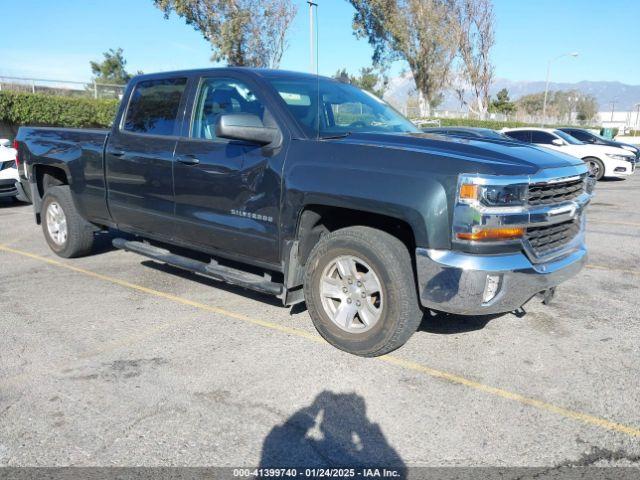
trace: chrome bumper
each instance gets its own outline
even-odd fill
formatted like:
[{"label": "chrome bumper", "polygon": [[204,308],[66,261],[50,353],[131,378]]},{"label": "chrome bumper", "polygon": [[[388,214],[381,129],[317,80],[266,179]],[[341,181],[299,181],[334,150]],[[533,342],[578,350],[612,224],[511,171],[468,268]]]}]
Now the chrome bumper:
[{"label": "chrome bumper", "polygon": [[[504,255],[476,255],[444,250],[416,248],[416,259],[420,300],[424,307],[445,312],[464,315],[477,315],[503,313],[516,310],[538,293],[556,286],[577,274],[585,265],[587,258],[586,250],[583,245],[567,255],[546,263],[532,263],[523,252]],[[498,293],[488,302],[483,302],[488,274],[500,278]]]}]

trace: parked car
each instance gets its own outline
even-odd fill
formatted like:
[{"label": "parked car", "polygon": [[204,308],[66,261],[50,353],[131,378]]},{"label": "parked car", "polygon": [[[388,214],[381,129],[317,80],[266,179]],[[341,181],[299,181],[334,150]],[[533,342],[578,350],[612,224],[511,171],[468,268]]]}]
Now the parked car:
[{"label": "parked car", "polygon": [[587,130],[573,127],[562,127],[558,129],[570,135],[580,141],[587,144],[602,145],[622,148],[631,152],[636,156],[635,164],[640,163],[640,147],[633,145],[604,138]]},{"label": "parked car", "polygon": [[18,133],[18,160],[24,165],[36,216],[51,249],[63,258],[90,254],[95,231],[109,227],[138,236],[146,242],[116,238],[114,246],[194,272],[279,297],[285,306],[305,302],[316,329],[337,348],[362,356],[382,355],[404,344],[420,325],[424,308],[464,315],[492,314],[516,310],[540,292],[550,299],[555,287],[577,273],[585,265],[584,210],[590,200],[593,183],[582,160],[517,142],[490,142],[425,134],[384,102],[356,88],[331,79],[293,72],[228,68],[141,75],[131,79],[111,130],[21,127]]},{"label": "parked car", "polygon": [[7,139],[0,139],[0,198],[6,198],[17,199],[23,201],[27,201],[20,187],[18,170],[16,163],[16,150],[11,147],[11,142]]},{"label": "parked car", "polygon": [[452,136],[462,138],[475,138],[495,140],[514,140],[500,132],[488,128],[470,127],[435,127],[433,128],[423,128],[422,131],[426,133],[438,134]]},{"label": "parked car", "polygon": [[530,143],[574,156],[583,160],[588,166],[592,175],[598,180],[607,177],[624,177],[632,174],[635,169],[635,156],[630,152],[621,148],[604,145],[598,145],[586,144],[559,129],[543,128],[529,128],[503,129],[503,133],[510,137],[520,141]]}]

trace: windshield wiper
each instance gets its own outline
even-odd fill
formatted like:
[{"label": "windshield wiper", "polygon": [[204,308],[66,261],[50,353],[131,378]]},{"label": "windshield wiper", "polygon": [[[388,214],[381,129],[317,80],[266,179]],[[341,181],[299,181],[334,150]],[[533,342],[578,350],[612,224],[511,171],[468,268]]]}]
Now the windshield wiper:
[{"label": "windshield wiper", "polygon": [[319,137],[320,140],[336,139],[343,138],[350,136],[352,132],[344,132],[346,133],[338,134],[323,136]]}]

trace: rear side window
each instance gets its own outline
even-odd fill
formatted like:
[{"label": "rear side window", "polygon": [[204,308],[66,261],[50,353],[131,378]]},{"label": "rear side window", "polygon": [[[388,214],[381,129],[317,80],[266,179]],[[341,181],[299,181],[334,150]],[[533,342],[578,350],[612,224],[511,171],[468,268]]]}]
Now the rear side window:
[{"label": "rear side window", "polygon": [[170,136],[176,134],[176,123],[179,107],[187,82],[187,78],[175,78],[144,81],[137,84],[131,97],[122,129],[129,132],[135,133]]},{"label": "rear side window", "polygon": [[552,144],[553,141],[556,137],[546,132],[540,131],[532,131],[532,143],[541,144]]},{"label": "rear side window", "polygon": [[522,130],[518,131],[513,131],[505,132],[506,135],[514,139],[525,142],[530,143],[531,141],[531,132],[526,130]]}]

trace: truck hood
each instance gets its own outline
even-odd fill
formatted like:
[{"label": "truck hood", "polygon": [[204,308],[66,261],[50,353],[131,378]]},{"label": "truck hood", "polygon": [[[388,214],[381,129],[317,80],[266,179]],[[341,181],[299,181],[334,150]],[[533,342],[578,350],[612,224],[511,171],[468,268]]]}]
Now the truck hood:
[{"label": "truck hood", "polygon": [[454,138],[436,134],[426,133],[394,134],[362,133],[354,133],[339,141],[354,144],[416,152],[498,165],[521,166],[534,171],[549,168],[563,167],[583,164],[582,160],[576,158],[570,155],[552,151],[528,144],[507,140]]}]

